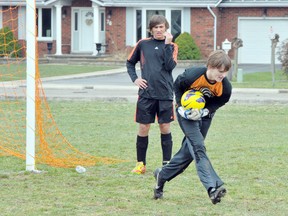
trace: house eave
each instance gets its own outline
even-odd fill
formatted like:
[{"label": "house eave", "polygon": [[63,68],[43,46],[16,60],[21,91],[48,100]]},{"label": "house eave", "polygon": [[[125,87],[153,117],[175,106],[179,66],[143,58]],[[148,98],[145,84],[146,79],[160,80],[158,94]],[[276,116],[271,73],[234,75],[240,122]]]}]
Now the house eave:
[{"label": "house eave", "polygon": [[[17,1],[19,2],[13,2],[13,5],[10,1],[10,3],[8,2],[0,3],[0,6],[26,6],[26,0],[25,2],[21,1]],[[36,6],[44,6],[44,2],[36,2]]]},{"label": "house eave", "polygon": [[233,3],[229,2],[231,3],[220,3],[218,7],[224,7],[231,8],[231,7],[235,8],[239,7],[237,8],[246,7],[252,8],[263,7],[288,7],[288,2],[286,3],[281,3],[279,2],[275,3],[275,2],[273,3],[269,2],[271,3],[266,2],[260,3],[262,2],[257,3],[253,2],[254,3],[240,3],[242,4],[237,3]]},{"label": "house eave", "polygon": [[[104,3],[100,6],[109,7],[141,7],[152,8],[159,7],[163,8],[163,3],[132,3],[128,5],[127,4],[119,3]],[[177,8],[181,7],[196,8],[207,8],[208,6],[213,7],[216,5],[214,4],[196,4],[178,3],[168,3],[170,4],[165,4],[165,7],[172,7]]]},{"label": "house eave", "polygon": [[44,2],[44,5],[50,5],[58,1],[59,0],[48,0]]},{"label": "house eave", "polygon": [[[193,8],[203,8],[212,7],[210,8],[216,7],[237,8],[250,7],[248,8],[267,7],[288,7],[288,2],[267,2],[269,1],[261,2],[225,2],[220,1],[219,0],[217,4],[215,4],[216,0],[214,3],[201,3],[201,1],[194,2],[188,3],[185,1],[179,1],[176,3],[167,3],[166,2],[165,7],[174,7]],[[155,1],[152,3],[140,3],[139,1],[127,3],[117,2],[107,2],[99,0],[91,0],[91,2],[103,7],[146,7],[148,8],[163,7],[163,2],[161,1]],[[22,1],[18,0],[20,1],[13,1],[13,5],[12,3],[8,1],[1,3],[0,2],[0,6],[26,6],[26,1]],[[53,5],[57,2],[62,1],[60,0],[44,0],[40,1],[36,1],[36,6],[42,6]]]},{"label": "house eave", "polygon": [[95,0],[91,0],[91,2],[93,2],[98,5],[100,6],[104,6],[104,5],[103,1]]}]

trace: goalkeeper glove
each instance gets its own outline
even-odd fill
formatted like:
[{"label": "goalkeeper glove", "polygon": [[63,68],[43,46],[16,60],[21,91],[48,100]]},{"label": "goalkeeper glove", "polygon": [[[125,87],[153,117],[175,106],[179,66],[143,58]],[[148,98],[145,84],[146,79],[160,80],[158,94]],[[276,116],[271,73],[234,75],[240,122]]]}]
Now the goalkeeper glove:
[{"label": "goalkeeper glove", "polygon": [[177,112],[184,118],[189,120],[193,120],[195,121],[199,120],[203,117],[208,115],[209,114],[209,110],[206,108],[198,110],[200,109],[190,109],[186,110],[181,106],[177,108]]}]

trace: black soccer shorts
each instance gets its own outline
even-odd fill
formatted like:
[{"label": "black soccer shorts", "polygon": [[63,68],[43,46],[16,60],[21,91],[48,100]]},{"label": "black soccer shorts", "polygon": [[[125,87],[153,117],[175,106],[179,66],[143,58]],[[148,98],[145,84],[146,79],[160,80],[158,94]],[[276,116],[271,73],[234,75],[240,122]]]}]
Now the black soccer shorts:
[{"label": "black soccer shorts", "polygon": [[175,118],[173,105],[173,101],[169,100],[161,100],[151,99],[140,97],[139,96],[137,103],[136,112],[136,116],[135,120],[137,123],[146,124],[153,123],[155,122],[155,118],[157,118],[159,124],[172,122]]}]

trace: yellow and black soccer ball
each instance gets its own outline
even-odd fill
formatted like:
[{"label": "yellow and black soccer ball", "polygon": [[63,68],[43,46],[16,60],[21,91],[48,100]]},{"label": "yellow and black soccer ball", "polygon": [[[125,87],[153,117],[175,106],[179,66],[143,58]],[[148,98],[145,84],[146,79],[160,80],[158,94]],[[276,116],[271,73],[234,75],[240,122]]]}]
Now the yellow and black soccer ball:
[{"label": "yellow and black soccer ball", "polygon": [[206,103],[204,96],[200,91],[197,91],[192,89],[187,91],[182,95],[181,100],[181,104],[184,108],[185,110],[190,109],[201,109],[205,107],[205,103]]}]

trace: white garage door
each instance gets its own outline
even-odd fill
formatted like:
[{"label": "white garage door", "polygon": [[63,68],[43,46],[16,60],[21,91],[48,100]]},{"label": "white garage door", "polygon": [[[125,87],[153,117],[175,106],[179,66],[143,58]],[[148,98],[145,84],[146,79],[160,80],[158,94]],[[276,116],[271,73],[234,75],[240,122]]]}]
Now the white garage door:
[{"label": "white garage door", "polygon": [[[271,43],[270,34],[275,35],[276,32],[280,36],[279,41],[276,48],[276,53],[278,47],[282,41],[288,38],[288,19],[274,19],[270,18],[262,19],[253,19],[239,18],[239,22],[238,37],[243,40],[243,47],[239,48],[238,61],[239,63],[250,64],[267,64],[271,63]],[[275,63],[279,64],[276,54]]]}]

